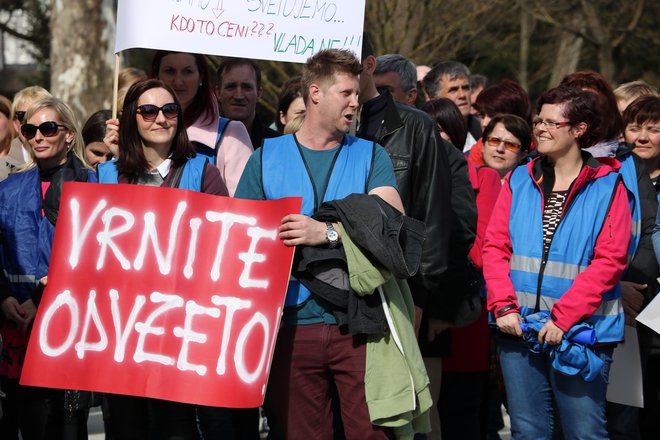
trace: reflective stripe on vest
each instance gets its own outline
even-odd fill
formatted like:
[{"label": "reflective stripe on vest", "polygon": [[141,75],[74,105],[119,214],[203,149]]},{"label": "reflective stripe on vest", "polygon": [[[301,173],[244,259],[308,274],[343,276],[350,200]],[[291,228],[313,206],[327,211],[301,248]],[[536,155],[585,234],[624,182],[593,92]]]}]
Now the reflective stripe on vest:
[{"label": "reflective stripe on vest", "polygon": [[[509,232],[513,250],[510,262],[510,277],[514,286],[523,316],[542,310],[551,311],[553,307],[571,287],[576,277],[588,267],[593,257],[597,239],[603,228],[608,228],[606,219],[619,177],[615,172],[588,182],[573,195],[569,205],[565,205],[561,220],[552,239],[545,264],[543,269],[543,201],[541,192],[529,175],[527,168],[522,166],[512,172],[509,182],[512,194],[510,213]],[[587,321],[594,324],[598,343],[619,341],[623,339],[623,311],[619,284],[604,294],[602,304]],[[539,302],[539,310],[535,310],[537,298]]]},{"label": "reflective stripe on vest", "polygon": [[21,283],[36,284],[36,278],[34,275],[16,274],[11,274],[4,270],[3,269],[3,273],[6,279],[11,283]]},{"label": "reflective stripe on vest", "polygon": [[[316,197],[310,175],[307,170],[307,166],[292,134],[265,140],[261,149],[262,175],[263,190],[267,200],[300,195],[303,199],[301,214],[312,216],[318,208],[315,203]],[[318,205],[325,201],[342,199],[353,193],[366,194],[368,179],[370,174],[375,143],[346,135],[334,162],[324,195],[323,200],[316,201]],[[290,280],[285,302],[285,306],[293,306],[303,303],[312,293],[296,280]]]}]

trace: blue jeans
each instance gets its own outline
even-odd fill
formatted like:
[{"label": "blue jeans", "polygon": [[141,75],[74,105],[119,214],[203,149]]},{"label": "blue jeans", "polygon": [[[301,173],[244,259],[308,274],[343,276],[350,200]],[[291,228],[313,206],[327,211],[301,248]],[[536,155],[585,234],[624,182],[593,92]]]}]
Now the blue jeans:
[{"label": "blue jeans", "polygon": [[564,440],[583,439],[609,439],[606,428],[605,407],[608,377],[613,348],[596,349],[595,353],[605,362],[600,376],[592,382],[586,382],[579,376],[568,376],[558,372],[552,366],[548,355],[544,353],[532,353],[521,340],[501,338],[498,344],[502,372],[506,389],[512,436],[516,440],[535,439],[552,439],[557,430],[556,425],[560,424]]}]

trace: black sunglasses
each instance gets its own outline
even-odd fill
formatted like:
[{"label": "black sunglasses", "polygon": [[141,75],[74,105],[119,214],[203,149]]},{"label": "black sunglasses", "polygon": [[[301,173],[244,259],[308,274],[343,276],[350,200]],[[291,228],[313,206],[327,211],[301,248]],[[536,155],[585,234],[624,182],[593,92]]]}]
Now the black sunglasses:
[{"label": "black sunglasses", "polygon": [[50,137],[55,136],[58,132],[60,127],[65,128],[65,126],[53,121],[44,122],[37,126],[32,124],[23,124],[21,127],[21,132],[24,137],[28,140],[33,139],[36,135],[38,129],[44,137]]},{"label": "black sunglasses", "polygon": [[179,112],[179,105],[176,103],[168,103],[160,107],[153,105],[148,104],[144,105],[137,106],[137,113],[139,113],[146,122],[151,122],[155,121],[158,115],[161,110],[166,119],[177,119]]},{"label": "black sunglasses", "polygon": [[17,121],[22,122],[24,119],[26,112],[24,111],[16,111],[14,116]]}]

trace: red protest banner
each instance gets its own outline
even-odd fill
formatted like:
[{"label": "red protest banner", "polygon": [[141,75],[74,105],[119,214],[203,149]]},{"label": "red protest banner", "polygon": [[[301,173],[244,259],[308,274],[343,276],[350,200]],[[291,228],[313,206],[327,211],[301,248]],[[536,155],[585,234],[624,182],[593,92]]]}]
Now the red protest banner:
[{"label": "red protest banner", "polygon": [[293,256],[293,248],[284,246],[278,237],[277,229],[283,216],[300,210],[300,198],[290,198],[273,201],[250,201],[214,196],[182,190],[130,185],[113,185],[66,183],[63,190],[46,291],[38,309],[21,378],[24,385],[87,390],[143,396],[205,405],[235,407],[256,407],[262,403]]}]

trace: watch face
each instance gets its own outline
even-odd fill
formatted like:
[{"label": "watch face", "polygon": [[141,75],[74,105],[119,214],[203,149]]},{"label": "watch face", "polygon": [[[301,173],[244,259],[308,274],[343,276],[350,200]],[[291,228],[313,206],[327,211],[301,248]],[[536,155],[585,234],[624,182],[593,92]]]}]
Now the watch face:
[{"label": "watch face", "polygon": [[332,242],[338,240],[338,232],[335,230],[331,230],[327,231],[327,236],[328,240]]}]

